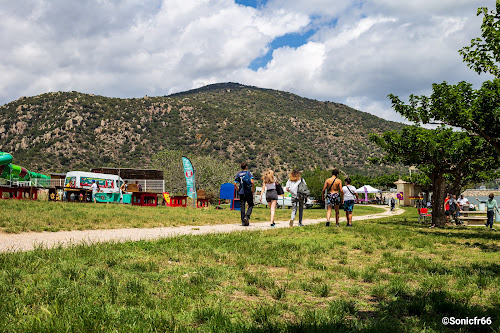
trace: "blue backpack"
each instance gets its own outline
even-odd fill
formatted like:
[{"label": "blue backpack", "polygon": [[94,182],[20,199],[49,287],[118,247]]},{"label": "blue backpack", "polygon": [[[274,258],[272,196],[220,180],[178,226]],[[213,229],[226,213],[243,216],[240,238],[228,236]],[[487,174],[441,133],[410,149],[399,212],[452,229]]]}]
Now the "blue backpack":
[{"label": "blue backpack", "polygon": [[240,176],[240,184],[243,189],[245,193],[251,193],[252,191],[252,184],[250,174],[251,173],[247,171],[241,178]]}]

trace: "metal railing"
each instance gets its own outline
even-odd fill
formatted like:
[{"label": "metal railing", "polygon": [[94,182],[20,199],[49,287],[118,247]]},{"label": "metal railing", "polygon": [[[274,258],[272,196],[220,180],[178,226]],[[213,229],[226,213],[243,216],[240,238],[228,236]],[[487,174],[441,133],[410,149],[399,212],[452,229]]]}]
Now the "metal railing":
[{"label": "metal railing", "polygon": [[163,180],[157,180],[137,179],[123,179],[128,181],[128,184],[134,184],[137,182],[136,181],[141,185],[142,189],[142,191],[147,192],[157,193],[161,193],[165,191],[164,182]]},{"label": "metal railing", "polygon": [[0,185],[2,186],[13,187],[41,187],[48,188],[51,186],[50,181],[52,180],[48,179],[36,178],[32,178],[31,180],[27,181],[14,181],[4,180],[0,181]]}]

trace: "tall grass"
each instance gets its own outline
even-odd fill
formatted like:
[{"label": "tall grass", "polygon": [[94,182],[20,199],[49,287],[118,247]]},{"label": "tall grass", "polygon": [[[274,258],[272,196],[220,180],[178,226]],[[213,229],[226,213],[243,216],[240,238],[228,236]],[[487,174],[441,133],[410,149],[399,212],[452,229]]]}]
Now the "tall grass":
[{"label": "tall grass", "polygon": [[83,245],[48,250],[40,248],[24,253],[2,253],[0,259],[0,331],[13,332],[107,331],[214,332],[333,332],[454,331],[458,328],[443,326],[441,320],[442,316],[467,317],[492,317],[493,325],[458,327],[463,331],[498,331],[500,314],[500,267],[498,260],[499,235],[482,229],[424,229],[418,224],[413,210],[409,210],[405,215],[378,220],[358,222],[354,228],[326,228],[322,225],[240,233],[168,238],[150,242],[106,243],[89,246]]}]

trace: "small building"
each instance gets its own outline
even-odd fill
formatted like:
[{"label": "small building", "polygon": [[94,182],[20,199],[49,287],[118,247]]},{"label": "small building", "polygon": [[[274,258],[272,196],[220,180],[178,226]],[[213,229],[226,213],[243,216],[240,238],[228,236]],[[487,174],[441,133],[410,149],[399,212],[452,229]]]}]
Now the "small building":
[{"label": "small building", "polygon": [[50,185],[47,187],[59,189],[63,188],[65,184],[64,183],[66,175],[66,173],[50,173]]},{"label": "small building", "polygon": [[393,183],[396,184],[397,188],[397,194],[402,196],[403,199],[399,202],[403,206],[412,206],[414,205],[414,201],[416,198],[420,198],[420,194],[422,193],[422,188],[418,185],[417,185],[400,179],[397,181]]},{"label": "small building", "polygon": [[159,193],[165,192],[164,172],[160,170],[150,169],[142,169],[120,168],[116,168],[103,167],[99,168],[95,168],[91,169],[91,172],[99,173],[112,174],[120,176],[124,181],[127,180],[129,184],[133,184],[136,182],[141,185],[144,192]]}]

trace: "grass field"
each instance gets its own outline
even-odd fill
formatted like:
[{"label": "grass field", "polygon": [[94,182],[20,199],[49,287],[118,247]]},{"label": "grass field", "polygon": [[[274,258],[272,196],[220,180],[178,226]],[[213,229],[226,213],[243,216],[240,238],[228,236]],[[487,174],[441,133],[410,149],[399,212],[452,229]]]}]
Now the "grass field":
[{"label": "grass field", "polygon": [[[146,207],[112,204],[89,204],[58,202],[15,200],[0,200],[0,232],[15,233],[33,231],[85,230],[92,229],[131,228],[145,228],[190,225],[206,225],[238,223],[240,219],[240,211],[230,211],[228,207],[217,211],[213,206],[205,209],[201,209],[158,206],[160,207]],[[255,209],[250,222],[261,222],[270,220],[270,210],[263,206]],[[367,206],[357,205],[355,209],[356,216],[383,212],[383,209]],[[306,209],[303,217],[309,219],[326,218],[326,212],[322,209]],[[276,209],[276,220],[286,220],[290,218],[291,209]]]},{"label": "grass field", "polygon": [[[405,214],[377,220],[357,222],[354,228],[327,228],[322,224],[303,227],[241,233],[178,237],[149,242],[110,243],[48,250],[40,249],[25,253],[2,253],[0,258],[0,331],[25,332],[165,331],[186,332],[317,332],[330,331],[353,332],[383,332],[500,331],[500,296],[499,233],[477,228],[428,229],[417,224],[414,209],[409,209]],[[458,318],[491,317],[492,324],[481,326],[444,326],[441,321],[444,316]]]}]

